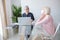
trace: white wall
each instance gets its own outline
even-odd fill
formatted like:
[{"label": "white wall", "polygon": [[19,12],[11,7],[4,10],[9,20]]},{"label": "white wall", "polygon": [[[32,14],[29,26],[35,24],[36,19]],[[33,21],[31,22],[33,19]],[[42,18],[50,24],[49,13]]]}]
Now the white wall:
[{"label": "white wall", "polygon": [[2,30],[2,23],[1,14],[3,9],[1,8],[3,8],[2,5],[2,1],[0,0],[0,36],[3,35]]},{"label": "white wall", "polygon": [[11,0],[11,4],[13,4],[17,6],[20,6],[21,4],[21,0]]},{"label": "white wall", "polygon": [[3,33],[2,30],[3,32],[2,27],[2,21],[1,17],[2,9],[2,0],[0,0],[0,40],[3,40],[2,36],[3,38]]},{"label": "white wall", "polygon": [[51,13],[55,21],[56,22],[60,22],[60,17],[59,19],[60,15],[60,0],[21,0],[22,12],[23,14],[25,5],[28,5],[30,7],[30,11],[34,14],[36,20],[37,19],[38,19],[40,15],[40,10],[41,12],[42,7],[47,6],[49,6],[51,9]]},{"label": "white wall", "polygon": [[1,18],[1,14],[0,17],[0,40],[4,39],[2,38],[3,34],[2,29],[2,25]]},{"label": "white wall", "polygon": [[7,23],[8,25],[12,23],[12,17],[11,19],[12,15],[11,4],[11,0],[6,0],[6,11],[7,19]]}]

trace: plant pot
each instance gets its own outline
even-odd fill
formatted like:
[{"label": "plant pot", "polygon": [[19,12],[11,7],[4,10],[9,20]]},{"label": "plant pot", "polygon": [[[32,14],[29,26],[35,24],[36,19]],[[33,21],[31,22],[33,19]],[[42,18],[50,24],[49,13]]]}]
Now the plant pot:
[{"label": "plant pot", "polygon": [[14,15],[12,18],[12,23],[16,23],[17,21],[17,19]]}]

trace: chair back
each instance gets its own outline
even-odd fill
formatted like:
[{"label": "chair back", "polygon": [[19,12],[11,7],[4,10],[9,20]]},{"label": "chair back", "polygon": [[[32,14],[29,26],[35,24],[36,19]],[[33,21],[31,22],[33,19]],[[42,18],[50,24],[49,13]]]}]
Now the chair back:
[{"label": "chair back", "polygon": [[60,24],[59,23],[57,27],[56,28],[56,32],[55,30],[54,37],[56,35],[60,27]]}]

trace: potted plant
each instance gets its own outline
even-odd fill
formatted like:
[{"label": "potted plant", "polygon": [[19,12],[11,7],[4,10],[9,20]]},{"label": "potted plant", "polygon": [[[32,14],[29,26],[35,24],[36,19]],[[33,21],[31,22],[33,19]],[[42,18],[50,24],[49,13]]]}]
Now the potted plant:
[{"label": "potted plant", "polygon": [[12,5],[12,14],[13,12],[12,21],[13,23],[18,22],[18,17],[21,17],[22,16],[21,11],[22,11],[21,7],[22,6],[18,7],[14,5]]}]

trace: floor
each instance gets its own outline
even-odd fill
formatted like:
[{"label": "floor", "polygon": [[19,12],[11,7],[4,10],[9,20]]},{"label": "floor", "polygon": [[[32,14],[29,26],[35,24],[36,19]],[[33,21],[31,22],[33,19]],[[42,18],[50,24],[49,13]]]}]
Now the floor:
[{"label": "floor", "polygon": [[15,35],[9,38],[7,39],[10,40],[20,40],[20,39],[19,35]]},{"label": "floor", "polygon": [[[20,36],[17,34],[12,36],[11,34],[10,38],[6,39],[9,40],[20,40]],[[60,40],[60,28],[59,31],[56,35],[54,39],[55,40]],[[0,35],[0,40],[2,40],[1,37]]]},{"label": "floor", "polygon": [[[8,39],[9,40],[20,40],[20,37],[17,35],[14,36]],[[54,40],[60,40],[60,33],[59,33],[55,36]]]},{"label": "floor", "polygon": [[[7,40],[20,40],[20,39],[19,35],[16,35],[11,37]],[[54,40],[60,40],[60,32],[55,36]],[[2,40],[1,37],[0,35],[0,40]]]}]

